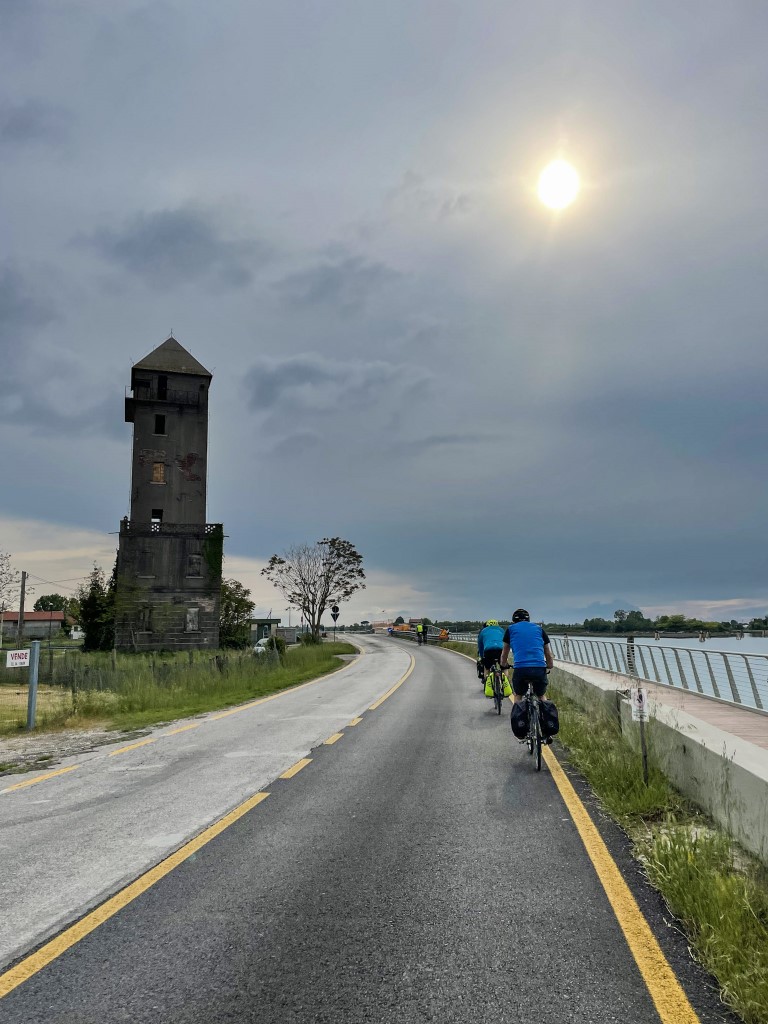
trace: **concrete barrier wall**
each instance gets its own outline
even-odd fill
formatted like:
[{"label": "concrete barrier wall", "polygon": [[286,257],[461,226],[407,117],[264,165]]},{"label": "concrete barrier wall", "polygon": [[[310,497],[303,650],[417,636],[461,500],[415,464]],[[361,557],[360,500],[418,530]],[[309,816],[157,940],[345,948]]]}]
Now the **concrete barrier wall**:
[{"label": "concrete barrier wall", "polygon": [[[674,786],[730,833],[743,847],[768,864],[768,751],[696,718],[682,710],[651,700],[648,739],[653,755]],[[639,750],[639,724],[632,721],[630,703],[616,692],[628,689],[633,681],[630,676],[559,662],[551,680],[582,707],[617,719],[626,741]]]}]

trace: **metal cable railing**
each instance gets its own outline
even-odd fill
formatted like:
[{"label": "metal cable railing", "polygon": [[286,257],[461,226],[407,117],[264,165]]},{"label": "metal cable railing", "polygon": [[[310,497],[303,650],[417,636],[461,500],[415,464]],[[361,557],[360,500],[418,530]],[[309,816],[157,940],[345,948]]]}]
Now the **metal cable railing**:
[{"label": "metal cable railing", "polygon": [[696,693],[728,703],[768,713],[768,656],[645,644],[634,641],[610,641],[572,637],[551,637],[552,653],[556,660],[593,667]]}]

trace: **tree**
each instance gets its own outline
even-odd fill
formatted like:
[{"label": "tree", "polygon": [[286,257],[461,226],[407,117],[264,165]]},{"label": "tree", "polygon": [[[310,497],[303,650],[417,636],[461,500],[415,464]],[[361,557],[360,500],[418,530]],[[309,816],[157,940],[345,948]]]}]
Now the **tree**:
[{"label": "tree", "polygon": [[619,624],[624,622],[627,616],[627,612],[623,609],[619,609],[614,612],[614,617],[615,621]]},{"label": "tree", "polygon": [[107,582],[102,568],[95,564],[86,584],[81,585],[76,595],[80,608],[80,625],[84,632],[83,649],[86,651],[111,649],[114,645],[115,613],[115,571]]},{"label": "tree", "polygon": [[592,618],[584,619],[583,626],[584,630],[589,633],[598,632],[607,632],[611,630],[612,625],[609,621],[602,617],[596,617]]},{"label": "tree", "polygon": [[68,636],[71,631],[71,623],[67,621],[67,617],[79,622],[80,612],[79,602],[74,598],[68,598],[56,593],[55,594],[43,595],[37,599],[34,605],[34,611],[41,612],[47,612],[62,611],[65,615],[65,619],[61,627]]},{"label": "tree", "polygon": [[312,633],[318,637],[320,633],[320,624],[327,605],[333,601],[343,601],[359,590],[365,589],[362,557],[351,543],[338,537],[321,539],[313,545],[305,544],[290,547],[282,556],[273,554],[261,574],[268,578],[288,602],[299,607]]},{"label": "tree", "polygon": [[653,625],[651,621],[645,617],[641,610],[632,610],[627,613],[623,625],[623,629],[627,632],[643,631],[652,629]]},{"label": "tree", "polygon": [[7,609],[10,605],[11,600],[20,584],[20,575],[19,571],[14,569],[11,564],[11,557],[9,553],[0,552],[0,609]]},{"label": "tree", "polygon": [[405,620],[402,616],[398,616],[395,620],[395,625],[400,625],[404,624]]},{"label": "tree", "polygon": [[250,600],[250,591],[235,579],[222,579],[221,588],[220,620],[219,627],[219,643],[221,647],[236,648],[246,648],[250,641],[250,618],[255,606],[254,602]]},{"label": "tree", "polygon": [[34,611],[43,612],[59,611],[68,612],[69,599],[57,593],[55,594],[43,595],[34,602]]}]

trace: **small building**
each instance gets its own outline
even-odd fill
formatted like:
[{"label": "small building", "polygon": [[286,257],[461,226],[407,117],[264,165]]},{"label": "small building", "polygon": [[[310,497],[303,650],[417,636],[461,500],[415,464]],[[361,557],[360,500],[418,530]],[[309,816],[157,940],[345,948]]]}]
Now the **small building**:
[{"label": "small building", "polygon": [[[56,635],[65,626],[65,613],[61,611],[24,611],[24,617],[22,635],[23,639],[47,639]],[[12,638],[17,634],[19,619],[19,612],[7,610],[2,615],[2,635],[5,639]]]},{"label": "small building", "polygon": [[250,619],[250,629],[251,645],[255,644],[258,640],[275,635],[281,619],[268,617],[262,618],[256,617]]}]

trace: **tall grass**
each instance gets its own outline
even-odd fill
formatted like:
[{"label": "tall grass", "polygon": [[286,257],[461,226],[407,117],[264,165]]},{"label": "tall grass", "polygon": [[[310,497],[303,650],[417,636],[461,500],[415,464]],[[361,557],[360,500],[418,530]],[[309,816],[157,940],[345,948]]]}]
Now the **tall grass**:
[{"label": "tall grass", "polygon": [[723,1000],[749,1024],[768,1024],[768,881],[765,868],[743,851],[725,834],[675,791],[656,763],[653,750],[653,721],[648,724],[649,756],[649,785],[643,783],[641,757],[623,738],[618,720],[585,711],[567,697],[562,688],[554,685],[549,692],[560,708],[560,741],[566,746],[569,758],[587,779],[604,806],[627,830],[652,883],[657,887],[686,930],[695,956],[717,978]]},{"label": "tall grass", "polygon": [[739,1013],[747,1024],[764,1024],[768,1019],[768,892],[764,869],[742,855],[738,856],[731,840],[721,832],[693,826],[689,823],[651,831],[641,847],[649,876],[664,895],[671,909],[683,923],[701,962],[719,980],[723,1001]]},{"label": "tall grass", "polygon": [[125,655],[97,654],[72,656],[67,683],[62,679],[59,692],[69,694],[69,701],[41,706],[37,721],[38,727],[73,726],[99,720],[114,728],[134,728],[232,705],[275,692],[319,676],[339,667],[339,655],[354,653],[355,648],[345,643],[324,643],[320,645],[291,648],[281,658],[274,654],[255,655],[250,652],[195,652],[192,658],[185,654]]},{"label": "tall grass", "polygon": [[568,749],[569,757],[591,784],[610,813],[625,824],[636,818],[660,818],[683,807],[683,800],[670,784],[653,757],[653,723],[648,723],[649,763],[649,784],[644,784],[641,755],[628,745],[621,733],[619,721],[602,715],[588,714],[566,695],[560,686],[550,685],[548,694],[558,706],[560,714],[560,732],[558,738]]}]

